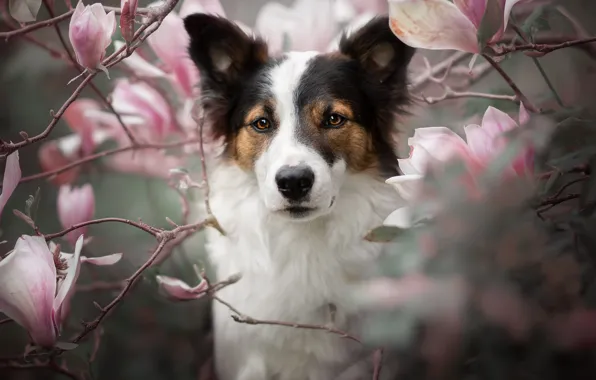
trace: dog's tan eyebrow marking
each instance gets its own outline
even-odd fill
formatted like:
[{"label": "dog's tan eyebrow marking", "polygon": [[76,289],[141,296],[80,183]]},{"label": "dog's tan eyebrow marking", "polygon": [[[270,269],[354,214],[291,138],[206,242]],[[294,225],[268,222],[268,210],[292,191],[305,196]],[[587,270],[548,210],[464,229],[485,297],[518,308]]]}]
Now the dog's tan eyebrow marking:
[{"label": "dog's tan eyebrow marking", "polygon": [[354,117],[354,113],[352,107],[347,102],[339,100],[334,100],[336,101],[331,102],[330,107],[331,113],[338,113],[345,117],[349,119],[353,119]]}]

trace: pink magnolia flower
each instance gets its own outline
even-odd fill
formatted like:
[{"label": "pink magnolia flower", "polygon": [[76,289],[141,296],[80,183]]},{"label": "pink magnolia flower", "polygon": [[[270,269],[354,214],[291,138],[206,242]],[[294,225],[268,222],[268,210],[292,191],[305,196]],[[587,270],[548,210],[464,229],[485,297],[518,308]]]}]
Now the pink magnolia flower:
[{"label": "pink magnolia flower", "polygon": [[113,156],[109,159],[108,164],[113,170],[124,173],[130,173],[150,177],[154,177],[166,179],[169,178],[169,173],[171,169],[178,168],[184,166],[184,159],[180,157],[171,155],[166,155],[162,150],[141,150],[133,152],[126,152]]},{"label": "pink magnolia flower", "polygon": [[208,282],[202,277],[199,284],[193,287],[190,286],[182,280],[166,276],[158,275],[156,278],[160,289],[169,299],[180,301],[186,301],[198,299],[204,296],[208,287]]},{"label": "pink magnolia flower", "polygon": [[0,217],[4,207],[8,201],[8,200],[18,185],[21,178],[21,171],[19,161],[19,154],[17,150],[11,154],[7,156],[5,168],[2,183],[2,190],[0,194]]},{"label": "pink magnolia flower", "polygon": [[[9,12],[12,17],[16,20],[21,23],[31,22],[36,21],[37,15],[42,3],[42,0],[9,0],[8,4],[9,8]],[[0,4],[5,7],[5,4]]]},{"label": "pink magnolia flower", "polygon": [[[403,175],[392,177],[385,181],[392,186],[400,193],[401,197],[409,201],[415,200],[420,188],[420,184],[428,165],[434,161],[443,162],[457,156],[463,159],[472,173],[478,173],[485,167],[505,149],[506,141],[502,134],[519,126],[513,119],[503,112],[490,106],[485,113],[482,122],[482,126],[470,125],[465,127],[466,141],[450,129],[443,127],[432,127],[416,129],[413,137],[409,138],[410,154],[407,159],[398,159],[399,165]],[[522,176],[530,174],[533,170],[533,164],[534,150],[529,145],[513,161],[510,167],[506,168],[505,174]],[[404,228],[410,226],[410,211],[407,206],[396,210],[385,219],[384,225],[392,225]],[[526,123],[529,117],[522,103],[520,107],[519,119],[521,124]]]},{"label": "pink magnolia flower", "polygon": [[188,54],[187,49],[190,39],[184,27],[183,20],[178,14],[172,12],[166,16],[161,25],[155,32],[148,37],[148,42],[152,49],[163,64],[165,71],[173,75],[175,80],[174,82],[183,95],[187,97],[193,97],[195,93],[195,88],[198,83],[199,77],[199,73]]},{"label": "pink magnolia flower", "polygon": [[[59,190],[57,199],[58,215],[60,222],[64,228],[69,228],[73,225],[91,220],[95,212],[95,201],[93,188],[88,184],[78,188],[73,188],[69,185],[62,185]],[[65,237],[67,241],[74,245],[79,236],[87,232],[88,227],[86,226],[69,232]]]},{"label": "pink magnolia flower", "polygon": [[[55,140],[53,141],[49,141],[42,144],[38,152],[38,159],[43,172],[50,172],[65,166],[76,160],[76,154],[68,155],[60,146],[59,141]],[[49,178],[50,181],[56,185],[60,185],[73,182],[78,176],[81,170],[81,166],[77,166]],[[77,137],[74,134],[70,136]]]},{"label": "pink magnolia flower", "polygon": [[284,38],[287,37],[289,41],[289,50],[296,51],[307,51],[311,50],[324,51],[335,36],[339,26],[337,20],[333,18],[335,7],[334,0],[296,0],[291,7],[275,2],[266,3],[258,13],[255,26],[256,31],[267,39],[270,54],[277,55],[284,51]]},{"label": "pink magnolia flower", "polygon": [[[160,140],[168,134],[176,129],[176,125],[169,105],[160,93],[146,83],[142,82],[132,83],[126,79],[118,79],[112,95],[112,105],[117,112],[131,116],[137,116],[134,118],[129,118],[124,122],[133,127],[135,135],[143,136],[148,141]],[[120,129],[120,138],[123,134],[122,129]]]},{"label": "pink magnolia flower", "polygon": [[107,14],[100,2],[85,7],[80,0],[71,18],[69,29],[69,37],[75,52],[77,61],[87,69],[92,70],[100,69],[107,72],[107,70],[101,63],[107,48],[111,42],[111,37],[115,30],[116,25],[115,14],[113,11]]},{"label": "pink magnolia flower", "polygon": [[[146,60],[142,57],[136,52],[134,52],[129,56],[122,61],[138,76],[142,78],[157,78],[166,77],[167,75],[164,71]],[[119,49],[125,45],[122,41],[114,41],[114,46],[117,51]]]},{"label": "pink magnolia flower", "polygon": [[[451,2],[447,0],[389,0],[390,26],[395,35],[401,40],[412,47],[437,50],[452,49],[475,53],[480,53],[483,48],[482,43],[494,43],[502,37],[508,23],[509,16],[513,6],[523,0],[455,0]],[[488,6],[491,2],[496,2],[495,6]]]},{"label": "pink magnolia flower", "polygon": [[[120,254],[88,259],[80,255],[84,238],[81,234],[76,242],[74,253],[70,254],[58,252],[56,246],[51,244],[49,248],[43,237],[23,235],[18,239],[14,249],[0,262],[0,311],[25,328],[35,344],[45,347],[51,347],[56,343],[65,314],[64,308],[68,307],[68,302],[75,289],[74,285],[78,279],[80,263],[85,261],[97,265],[110,265],[120,260]],[[60,268],[56,269],[56,262],[61,262]],[[52,252],[58,253],[58,257],[54,256]]]},{"label": "pink magnolia flower", "polygon": [[120,24],[121,32],[123,37],[127,42],[131,42],[134,32],[134,24],[137,6],[138,6],[138,0],[121,0],[121,9]]}]

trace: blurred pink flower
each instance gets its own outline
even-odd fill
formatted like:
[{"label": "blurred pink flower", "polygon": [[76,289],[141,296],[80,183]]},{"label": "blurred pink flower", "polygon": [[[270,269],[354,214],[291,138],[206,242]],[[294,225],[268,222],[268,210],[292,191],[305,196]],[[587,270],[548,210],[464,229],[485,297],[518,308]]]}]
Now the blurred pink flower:
[{"label": "blurred pink flower", "polygon": [[[21,23],[31,22],[36,21],[37,15],[42,3],[42,0],[8,0],[9,11],[10,15],[16,20]],[[5,7],[5,4],[0,4]]]},{"label": "blurred pink flower", "polygon": [[[434,162],[444,162],[454,157],[460,157],[466,164],[471,174],[481,172],[490,162],[501,154],[506,145],[506,139],[502,134],[519,126],[513,119],[503,112],[489,106],[482,120],[482,126],[472,125],[464,127],[467,142],[450,129],[443,127],[429,127],[416,129],[413,137],[409,138],[410,154],[407,159],[398,159],[400,169],[403,174],[389,178],[386,182],[394,187],[405,200],[414,201],[419,194],[421,182],[428,166]],[[505,175],[515,175],[522,176],[531,175],[533,169],[534,149],[530,146],[526,146],[505,170]],[[406,206],[396,210],[387,217],[383,224],[406,228],[410,226],[410,209]],[[522,103],[520,107],[519,119],[522,125],[530,118]],[[467,189],[474,193],[473,177],[469,175],[462,178]]]},{"label": "blurred pink flower", "polygon": [[121,10],[120,23],[121,33],[126,42],[131,42],[134,32],[134,26],[136,11],[138,4],[138,0],[121,0]]},{"label": "blurred pink flower", "polygon": [[191,98],[195,95],[195,88],[199,80],[199,75],[198,71],[188,55],[187,49],[190,39],[184,27],[183,20],[178,14],[172,12],[166,16],[161,25],[155,32],[148,37],[148,42],[152,49],[165,67],[165,71],[173,75],[175,84],[184,96]]},{"label": "blurred pink flower", "polygon": [[84,6],[80,0],[71,18],[69,29],[69,37],[79,64],[88,69],[93,71],[97,69],[101,69],[107,72],[106,68],[102,66],[101,62],[105,54],[107,48],[111,42],[111,37],[115,30],[116,25],[115,14],[113,11],[106,13],[101,3],[96,3],[89,6]]},{"label": "blurred pink flower", "polygon": [[2,183],[2,189],[0,195],[0,217],[1,217],[3,209],[8,201],[8,200],[18,185],[21,178],[21,171],[19,161],[19,154],[17,150],[11,154],[7,156],[6,161],[4,173]]},{"label": "blurred pink flower", "polygon": [[63,118],[71,129],[80,136],[80,154],[83,156],[89,155],[95,150],[96,142],[93,135],[96,130],[101,128],[94,119],[90,118],[87,114],[89,111],[100,110],[101,108],[97,102],[91,99],[77,99],[67,108],[63,116]]},{"label": "blurred pink flower", "polygon": [[279,56],[284,50],[284,37],[289,39],[289,50],[296,51],[325,51],[339,29],[338,20],[334,19],[334,9],[336,5],[333,0],[296,0],[291,7],[275,2],[266,3],[260,10],[257,16],[255,30],[267,40],[270,54]]},{"label": "blurred pink flower", "polygon": [[[89,183],[79,188],[73,188],[69,185],[62,185],[59,190],[57,202],[58,214],[60,222],[64,228],[69,228],[73,225],[91,220],[95,212],[95,201],[93,189]],[[74,245],[79,236],[86,233],[88,227],[84,226],[68,233],[65,237],[67,241]]]},{"label": "blurred pink flower", "polygon": [[179,301],[185,301],[198,299],[204,296],[208,287],[208,283],[203,277],[200,281],[199,284],[193,287],[190,286],[186,283],[179,279],[166,276],[158,275],[156,278],[160,289],[168,298]]},{"label": "blurred pink flower", "polygon": [[[166,77],[166,73],[161,69],[146,60],[140,55],[135,51],[128,57],[123,60],[123,63],[127,65],[138,76],[142,78],[155,78]],[[115,49],[118,50],[126,44],[124,42],[116,40],[114,44]]]},{"label": "blurred pink flower", "polygon": [[184,166],[184,159],[173,155],[166,155],[162,150],[141,150],[133,152],[125,152],[111,157],[108,161],[108,165],[113,169],[120,172],[160,178],[168,179],[170,170]]},{"label": "blurred pink flower", "polygon": [[[479,44],[486,42],[490,44],[499,40],[507,27],[509,16],[513,6],[523,0],[489,0],[496,2],[496,6],[488,7],[488,0],[455,0],[451,2],[447,0],[389,0],[390,26],[395,35],[405,43],[413,47],[428,49],[452,49],[475,53],[481,53],[483,47]],[[484,39],[487,41],[479,41],[479,37]]]},{"label": "blurred pink flower", "polygon": [[[135,136],[142,136],[145,140],[152,141],[163,139],[167,134],[176,130],[176,125],[168,103],[158,91],[144,82],[131,83],[128,79],[119,79],[116,84],[112,94],[112,104],[115,110],[120,113],[129,116],[125,121],[128,126],[133,127]],[[127,138],[120,127],[120,137]],[[111,114],[108,118],[112,118]]]},{"label": "blurred pink flower", "polygon": [[28,330],[32,340],[39,346],[50,347],[55,344],[59,331],[59,322],[56,318],[65,299],[74,289],[73,285],[76,280],[78,269],[80,252],[83,244],[83,235],[77,241],[72,259],[67,262],[68,267],[66,275],[58,286],[57,281],[57,272],[53,257],[43,237],[23,235],[18,239],[14,249],[0,263],[0,311]]},{"label": "blurred pink flower", "polygon": [[[59,147],[58,141],[54,140],[55,141],[49,141],[42,144],[38,152],[38,159],[43,172],[50,172],[65,166],[76,160],[76,156],[68,155]],[[73,168],[56,175],[49,178],[50,181],[56,185],[60,185],[73,182],[78,176],[82,166],[75,166]]]},{"label": "blurred pink flower", "polygon": [[[465,132],[468,145],[473,153],[481,162],[486,163],[498,156],[505,149],[507,142],[503,134],[515,128],[519,127],[518,123],[505,113],[491,106],[487,109],[482,120],[481,126],[475,125],[470,125],[465,127]],[[534,169],[534,150],[530,147],[526,147],[515,159],[510,167],[506,169],[510,174],[516,174],[521,176],[531,174]],[[527,120],[528,116],[523,105],[520,108],[520,124]]]}]

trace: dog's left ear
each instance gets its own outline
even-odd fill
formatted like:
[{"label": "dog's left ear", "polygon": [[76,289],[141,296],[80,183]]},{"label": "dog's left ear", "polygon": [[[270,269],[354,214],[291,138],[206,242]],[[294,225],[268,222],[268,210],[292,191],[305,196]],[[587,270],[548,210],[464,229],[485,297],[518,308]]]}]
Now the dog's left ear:
[{"label": "dog's left ear", "polygon": [[405,81],[407,68],[415,52],[415,49],[401,42],[392,32],[389,25],[389,17],[376,17],[359,29],[355,31],[349,36],[343,35],[339,44],[339,51],[344,54],[358,61],[367,74],[371,79],[382,83],[389,82],[401,82]]}]

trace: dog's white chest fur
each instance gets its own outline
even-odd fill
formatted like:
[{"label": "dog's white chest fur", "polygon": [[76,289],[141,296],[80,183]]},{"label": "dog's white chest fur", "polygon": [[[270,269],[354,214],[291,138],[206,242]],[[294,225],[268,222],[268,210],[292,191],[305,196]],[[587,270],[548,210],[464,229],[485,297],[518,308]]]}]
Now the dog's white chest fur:
[{"label": "dog's white chest fur", "polygon": [[[380,225],[390,212],[399,206],[400,199],[391,187],[366,175],[348,175],[331,214],[308,222],[289,221],[269,214],[260,200],[257,182],[252,176],[233,166],[221,165],[210,175],[211,187],[211,206],[214,214],[226,233],[226,237],[211,229],[208,234],[208,251],[219,281],[239,272],[243,276],[239,282],[220,291],[217,295],[246,315],[256,319],[321,325],[330,324],[341,330],[350,331],[357,320],[351,301],[350,287],[362,279],[373,266],[381,248],[378,244],[363,241],[363,237],[370,228]],[[361,353],[359,344],[328,332],[266,325],[251,325],[234,322],[228,308],[216,302],[214,308],[216,363],[220,380],[277,380],[334,379],[339,367],[345,367]]]}]

